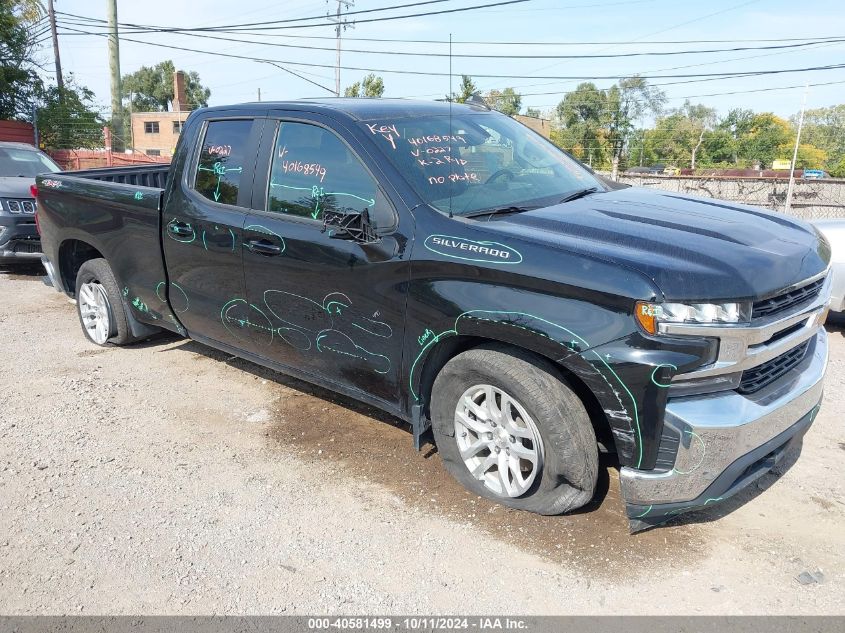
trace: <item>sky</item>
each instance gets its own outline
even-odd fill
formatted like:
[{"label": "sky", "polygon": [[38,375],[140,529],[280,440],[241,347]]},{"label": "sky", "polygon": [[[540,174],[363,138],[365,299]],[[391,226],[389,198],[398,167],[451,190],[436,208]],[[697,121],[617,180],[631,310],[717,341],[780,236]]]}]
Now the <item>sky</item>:
[{"label": "sky", "polygon": [[[781,70],[845,63],[845,42],[825,43],[803,48],[615,58],[536,59],[460,58],[456,55],[599,55],[773,45],[784,43],[732,43],[654,44],[661,40],[740,40],[845,36],[845,4],[840,0],[797,3],[793,0],[713,0],[693,3],[676,0],[532,0],[507,6],[442,15],[429,15],[432,11],[490,3],[497,0],[450,0],[424,6],[356,16],[363,18],[426,12],[425,17],[358,24],[344,32],[343,48],[379,51],[375,54],[344,50],[341,65],[374,70],[383,77],[386,97],[441,98],[450,91],[449,37],[454,41],[539,42],[543,44],[498,45],[452,44],[451,89],[457,89],[461,74],[472,75],[481,90],[512,86],[525,95],[522,106],[550,110],[581,81],[556,77],[602,77],[633,74],[656,75]],[[125,74],[170,58],[178,69],[199,72],[203,84],[211,89],[210,106],[257,100],[260,88],[262,101],[327,96],[331,93],[268,64],[164,48],[168,45],[274,60],[296,72],[330,89],[334,87],[334,27],[276,30],[284,37],[263,37],[256,35],[221,35],[236,41],[222,41],[176,33],[123,35],[120,48],[121,73]],[[772,112],[785,118],[800,110],[807,83],[843,82],[808,88],[807,108],[845,103],[845,68],[829,70],[690,82],[680,78],[653,79],[668,95],[667,107],[679,107],[685,99],[717,108],[721,115],[736,107]],[[336,7],[336,0],[290,0],[272,3],[267,0],[205,0],[196,3],[179,0],[118,0],[119,22],[172,27],[192,27],[264,22],[322,15]],[[105,37],[65,33],[59,43],[64,73],[72,72],[79,83],[93,90],[105,109],[109,102],[108,50]],[[105,20],[108,0],[55,0],[55,10]],[[406,4],[414,0],[357,0],[352,11]],[[341,88],[361,78],[367,70],[341,70]],[[52,49],[48,39],[41,53],[46,69],[52,69]],[[404,40],[396,43],[356,41],[346,38],[386,38]],[[600,89],[611,86],[615,79],[592,79]],[[756,93],[743,91],[791,86],[795,88]],[[484,75],[521,75],[525,78],[480,78]],[[555,45],[562,42],[603,42],[599,44]],[[241,41],[274,41],[286,47]],[[409,43],[410,39],[440,41],[435,43]],[[300,49],[301,44],[331,50]],[[414,75],[432,71],[443,76]],[[416,56],[395,53],[424,53]]]}]

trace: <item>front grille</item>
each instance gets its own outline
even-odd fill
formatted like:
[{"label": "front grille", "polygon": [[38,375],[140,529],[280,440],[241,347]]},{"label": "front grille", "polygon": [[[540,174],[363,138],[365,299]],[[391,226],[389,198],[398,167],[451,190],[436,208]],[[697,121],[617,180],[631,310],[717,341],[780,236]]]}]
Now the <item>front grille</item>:
[{"label": "front grille", "polygon": [[15,240],[11,246],[14,253],[41,253],[41,241],[36,239],[34,240]]},{"label": "front grille", "polygon": [[754,302],[752,313],[752,318],[756,318],[768,316],[780,313],[796,305],[805,301],[816,297],[820,292],[825,281],[824,277],[809,284],[782,294],[767,299]]},{"label": "front grille", "polygon": [[743,372],[741,381],[737,391],[741,394],[745,395],[754,393],[777,380],[799,364],[805,358],[810,342],[810,340],[767,362]]},{"label": "front grille", "polygon": [[33,215],[36,209],[36,205],[34,200],[7,200],[6,202],[10,213],[17,214],[24,214]]}]

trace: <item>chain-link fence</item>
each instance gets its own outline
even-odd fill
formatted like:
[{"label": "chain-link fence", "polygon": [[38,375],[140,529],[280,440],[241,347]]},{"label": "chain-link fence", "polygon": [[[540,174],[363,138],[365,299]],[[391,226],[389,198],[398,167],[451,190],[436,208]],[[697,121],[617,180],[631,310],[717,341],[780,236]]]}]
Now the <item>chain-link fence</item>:
[{"label": "chain-link fence", "polygon": [[[618,179],[622,182],[636,186],[661,189],[681,193],[716,198],[729,201],[759,206],[776,211],[784,211],[789,180],[765,178],[722,178],[699,176],[624,175]],[[827,179],[809,180],[797,179],[795,183],[790,214],[804,219],[845,218],[845,179]]]}]

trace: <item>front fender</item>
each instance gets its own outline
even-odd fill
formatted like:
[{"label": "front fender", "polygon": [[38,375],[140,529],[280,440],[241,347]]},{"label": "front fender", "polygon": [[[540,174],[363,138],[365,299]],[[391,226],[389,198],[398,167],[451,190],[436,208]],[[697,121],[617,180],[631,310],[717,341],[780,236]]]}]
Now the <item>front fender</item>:
[{"label": "front fender", "polygon": [[[656,459],[668,383],[672,375],[697,365],[709,354],[711,344],[706,341],[682,341],[645,336],[639,332],[633,317],[633,304],[620,303],[617,298],[600,303],[596,297],[563,297],[469,281],[443,280],[425,282],[421,288],[412,289],[412,296],[425,292],[438,299],[410,307],[406,343],[408,407],[420,407],[425,411],[432,383],[440,366],[461,349],[457,341],[464,341],[464,348],[482,341],[497,341],[536,353],[562,366],[583,382],[598,400],[613,434],[620,460],[625,465],[645,467]],[[430,312],[436,305],[442,316],[427,321],[418,314],[421,304]]]}]

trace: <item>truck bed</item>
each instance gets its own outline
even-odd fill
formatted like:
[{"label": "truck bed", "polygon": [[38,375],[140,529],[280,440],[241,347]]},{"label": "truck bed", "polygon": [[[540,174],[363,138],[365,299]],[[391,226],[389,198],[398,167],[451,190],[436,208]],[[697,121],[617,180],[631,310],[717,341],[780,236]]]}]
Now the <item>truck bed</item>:
[{"label": "truck bed", "polygon": [[[161,246],[161,210],[168,165],[98,169],[40,175],[36,180],[39,200],[38,215],[42,223],[42,238],[53,247],[44,255],[57,265],[58,282],[71,296],[75,289],[75,261],[84,254],[94,252],[108,261],[129,305],[133,305],[134,315],[141,321],[173,321],[171,313],[163,300],[166,277]],[[155,183],[161,186],[148,186],[140,183]],[[54,232],[61,233],[61,238],[54,236]]]},{"label": "truck bed", "polygon": [[73,176],[90,179],[129,185],[165,189],[170,168],[170,163],[159,163],[161,164],[121,167],[111,167],[71,171],[62,173]]}]

